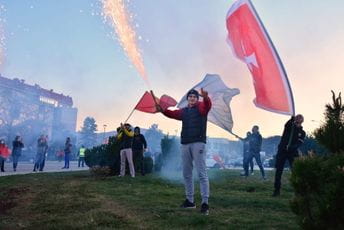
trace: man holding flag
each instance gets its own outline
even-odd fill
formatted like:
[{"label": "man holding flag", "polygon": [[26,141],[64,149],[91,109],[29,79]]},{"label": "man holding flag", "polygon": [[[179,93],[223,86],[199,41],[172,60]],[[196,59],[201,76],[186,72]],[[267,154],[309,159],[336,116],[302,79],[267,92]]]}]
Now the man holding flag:
[{"label": "man holding flag", "polygon": [[[209,207],[208,203],[209,193],[209,181],[206,169],[206,151],[205,147],[206,141],[207,116],[212,104],[207,92],[201,88],[201,96],[197,90],[191,89],[187,94],[187,100],[188,104],[186,107],[175,110],[163,109],[158,103],[156,106],[158,111],[163,113],[167,117],[182,121],[181,144],[184,183],[185,187],[186,199],[181,206],[183,208],[196,208],[194,200],[194,188],[192,170],[193,172],[193,160],[197,171],[200,182],[200,189],[202,198],[201,213],[207,215],[209,214]],[[203,97],[203,101],[199,101],[199,96]]]}]

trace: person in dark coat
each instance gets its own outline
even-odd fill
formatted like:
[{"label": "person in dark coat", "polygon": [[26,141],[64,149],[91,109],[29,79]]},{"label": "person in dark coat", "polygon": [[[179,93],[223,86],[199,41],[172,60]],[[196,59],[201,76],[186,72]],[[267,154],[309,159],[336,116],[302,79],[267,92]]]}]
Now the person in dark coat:
[{"label": "person in dark coat", "polygon": [[135,127],[134,130],[134,134],[132,146],[132,150],[133,154],[135,169],[136,172],[140,171],[142,176],[146,175],[145,174],[144,168],[143,153],[146,151],[147,147],[147,143],[145,137],[140,133],[140,129],[139,127]]},{"label": "person in dark coat", "polygon": [[70,156],[72,151],[72,146],[70,137],[67,137],[65,144],[64,151],[65,156],[64,159],[65,159],[65,163],[64,167],[61,168],[63,169],[68,169],[69,167],[70,160]]},{"label": "person in dark coat", "polygon": [[282,135],[281,140],[278,146],[278,151],[276,155],[276,163],[275,165],[276,169],[275,174],[274,189],[273,196],[279,196],[280,194],[281,182],[281,178],[286,160],[288,160],[291,169],[294,161],[294,158],[298,156],[298,148],[303,144],[306,133],[303,129],[302,125],[304,118],[300,113],[294,117],[293,115],[290,120],[287,121],[284,127],[284,130]]},{"label": "person in dark coat", "polygon": [[22,149],[24,148],[24,143],[23,145],[22,138],[20,136],[16,136],[15,140],[12,143],[12,153],[13,167],[13,171],[17,171],[16,170],[18,163],[19,157],[20,157],[22,153]]},{"label": "person in dark coat", "polygon": [[262,137],[260,133],[259,132],[259,128],[256,124],[252,129],[252,133],[249,138],[249,156],[244,164],[245,176],[248,176],[249,172],[249,162],[252,161],[253,158],[255,158],[257,164],[261,172],[262,177],[265,181],[265,172],[261,161],[260,154],[262,143]]},{"label": "person in dark coat", "polygon": [[[234,134],[235,136],[243,142],[243,166],[244,172],[241,173],[241,176],[245,176],[245,170],[244,165],[245,167],[245,162],[246,162],[250,155],[250,144],[249,140],[251,133],[252,132],[247,132],[246,137],[244,138],[239,137],[239,136]],[[251,158],[251,162],[250,160],[249,164],[251,171],[250,171],[252,176],[253,172],[253,158]]]},{"label": "person in dark coat", "polygon": [[46,153],[48,149],[48,147],[47,140],[45,135],[41,135],[41,136],[37,141],[37,151],[36,156],[35,163],[33,171],[40,170],[38,171],[43,171],[43,169],[45,158]]},{"label": "person in dark coat", "polygon": [[203,97],[203,101],[199,101],[200,96],[197,90],[193,89],[188,91],[187,96],[188,105],[185,107],[177,110],[163,109],[157,104],[157,110],[161,112],[166,116],[170,118],[182,121],[181,142],[182,161],[183,167],[183,173],[186,199],[181,206],[183,208],[195,208],[194,197],[193,168],[194,164],[197,170],[200,183],[200,190],[202,199],[201,208],[201,213],[205,215],[209,215],[209,208],[208,201],[210,192],[209,185],[209,180],[206,167],[206,139],[207,117],[212,104],[207,92],[201,88],[201,96]]}]

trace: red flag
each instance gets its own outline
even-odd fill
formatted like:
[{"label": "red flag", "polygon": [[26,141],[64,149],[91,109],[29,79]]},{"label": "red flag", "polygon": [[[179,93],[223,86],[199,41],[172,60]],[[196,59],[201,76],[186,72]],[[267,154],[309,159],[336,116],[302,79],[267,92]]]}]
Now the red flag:
[{"label": "red flag", "polygon": [[146,91],[136,106],[135,109],[143,112],[151,113],[155,113],[157,112],[156,107],[156,103],[160,103],[159,102],[159,99],[155,97],[156,102],[154,101],[153,97],[150,93]]},{"label": "red flag", "polygon": [[166,95],[163,95],[160,99],[154,96],[150,93],[146,91],[136,106],[135,109],[143,112],[150,113],[155,113],[159,112],[156,109],[156,104],[159,104],[163,110],[164,109],[165,109],[172,106],[174,106],[178,103],[171,97]]},{"label": "red flag", "polygon": [[167,95],[163,95],[160,99],[160,103],[159,103],[162,109],[164,110],[170,107],[172,107],[176,105],[177,103],[177,101],[173,98]]},{"label": "red flag", "polygon": [[257,107],[274,112],[291,115],[294,115],[294,103],[291,89],[286,72],[276,50],[255,9],[250,0],[238,0],[232,5],[227,14],[226,22],[228,33],[227,39],[235,55],[241,60],[246,63],[252,75],[256,94],[254,102]]}]

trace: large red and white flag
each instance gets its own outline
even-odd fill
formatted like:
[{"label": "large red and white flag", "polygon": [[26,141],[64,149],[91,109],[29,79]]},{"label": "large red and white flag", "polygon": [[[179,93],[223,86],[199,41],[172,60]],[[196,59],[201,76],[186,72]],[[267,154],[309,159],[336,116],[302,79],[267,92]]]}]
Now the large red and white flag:
[{"label": "large red and white flag", "polygon": [[254,102],[256,106],[269,111],[291,115],[295,113],[293,97],[291,89],[286,72],[275,48],[268,34],[253,5],[250,0],[236,0],[227,13],[226,24],[228,32],[227,40],[231,47],[234,54],[241,60],[246,63],[252,75],[256,96]]}]

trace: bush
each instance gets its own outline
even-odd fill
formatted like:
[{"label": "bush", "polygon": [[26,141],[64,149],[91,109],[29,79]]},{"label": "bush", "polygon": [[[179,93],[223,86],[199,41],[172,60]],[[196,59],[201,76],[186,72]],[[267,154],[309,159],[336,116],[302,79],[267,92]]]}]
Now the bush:
[{"label": "bush", "polygon": [[119,174],[120,168],[120,152],[119,141],[118,143],[115,137],[110,137],[109,139],[109,143],[107,144],[102,145],[94,147],[91,149],[87,149],[85,153],[85,161],[87,166],[91,168],[95,166],[104,167],[109,167],[111,172],[110,174],[113,175]]},{"label": "bush", "polygon": [[314,135],[317,140],[321,144],[327,148],[331,153],[335,154],[344,151],[344,104],[343,106],[340,92],[337,98],[335,94],[332,90],[332,104],[327,104],[325,107],[325,121],[319,128],[314,131]]},{"label": "bush", "polygon": [[344,229],[344,175],[344,153],[329,157],[327,156],[301,157],[294,162],[291,178],[291,183],[295,191],[295,195],[291,203],[291,207],[293,212],[298,215],[300,225],[305,229]]},{"label": "bush", "polygon": [[143,161],[144,167],[145,174],[146,173],[148,174],[152,172],[153,168],[153,159],[150,157],[144,157]]}]

